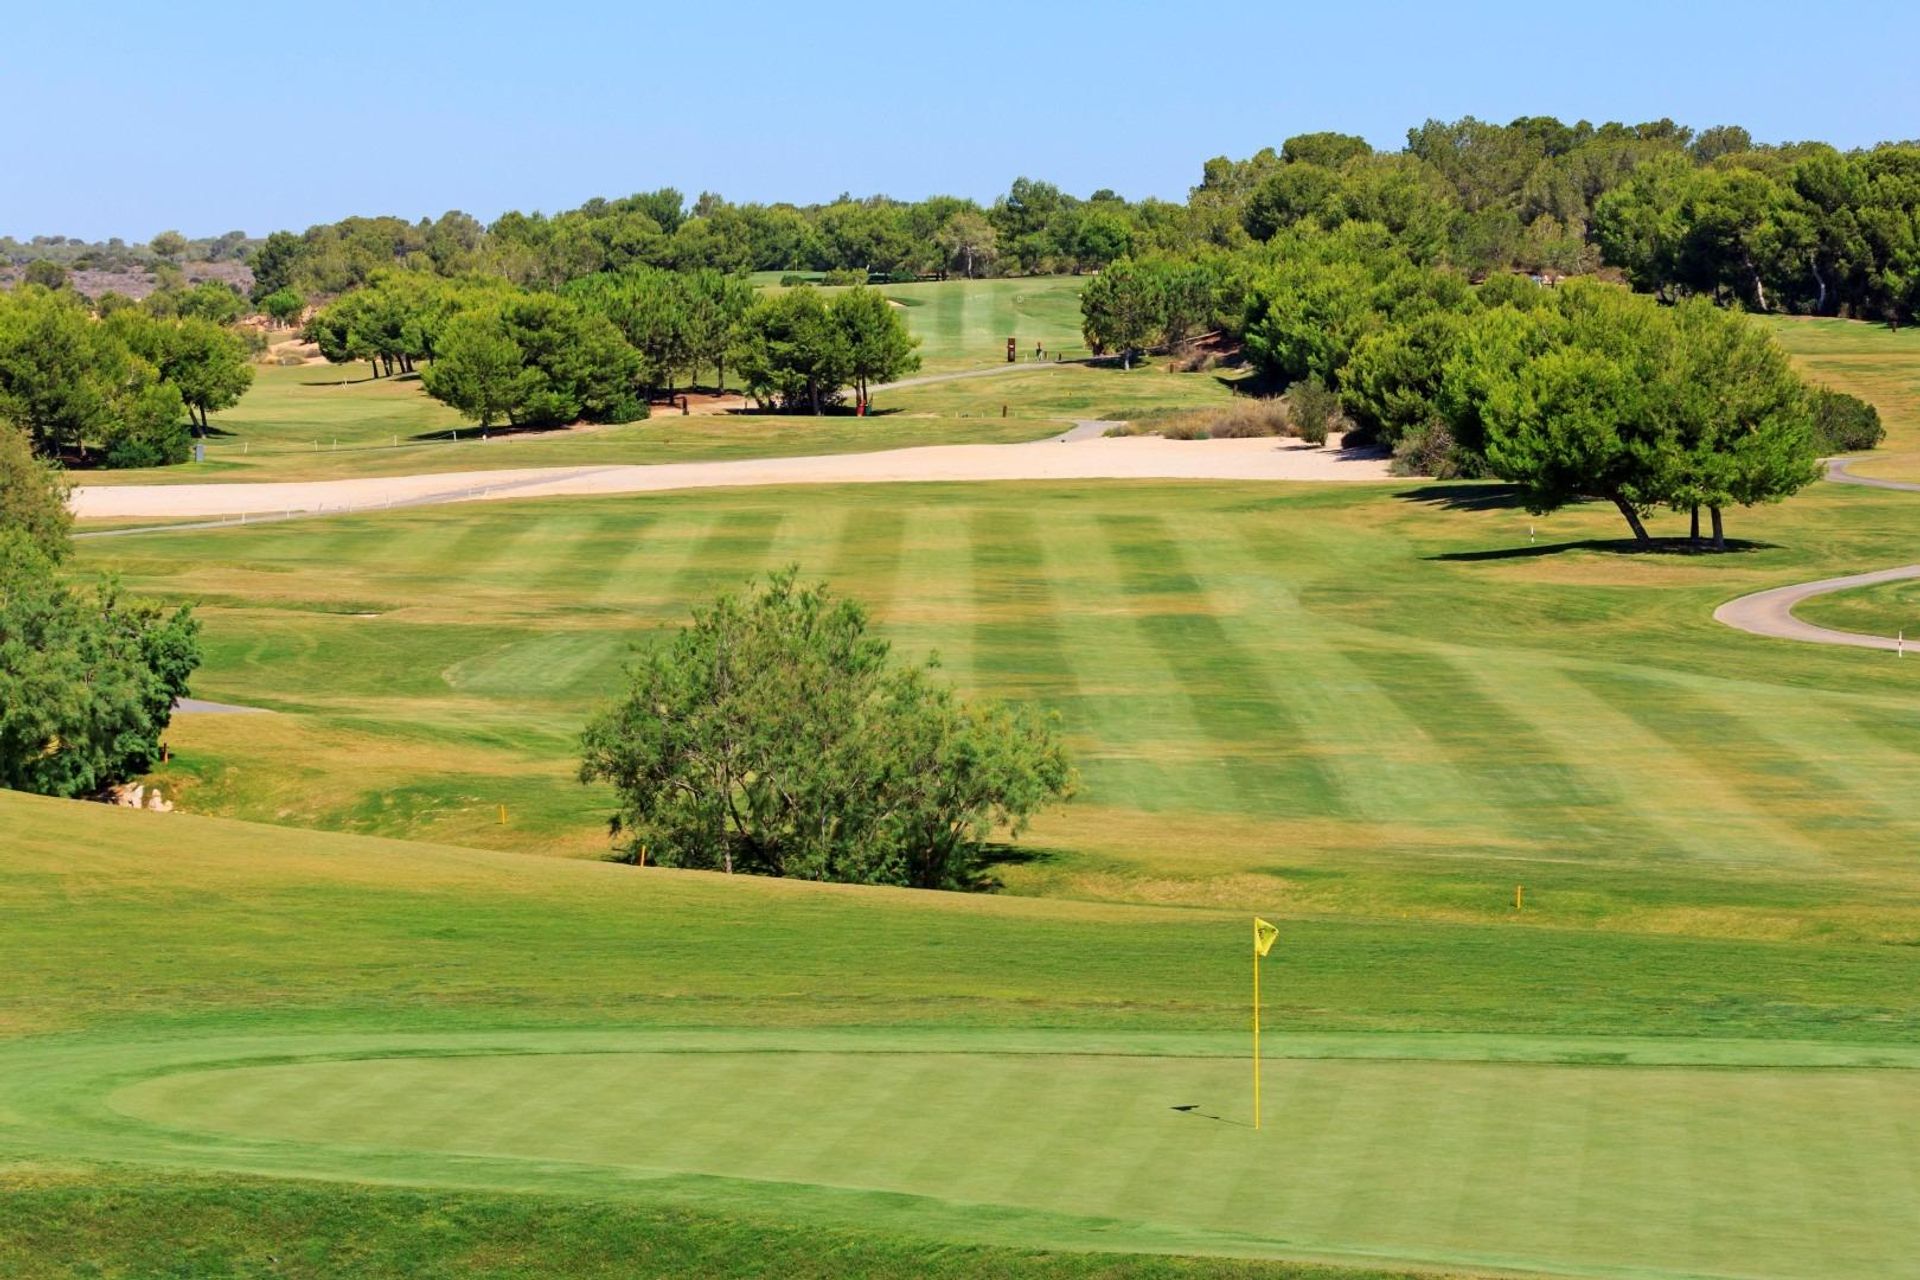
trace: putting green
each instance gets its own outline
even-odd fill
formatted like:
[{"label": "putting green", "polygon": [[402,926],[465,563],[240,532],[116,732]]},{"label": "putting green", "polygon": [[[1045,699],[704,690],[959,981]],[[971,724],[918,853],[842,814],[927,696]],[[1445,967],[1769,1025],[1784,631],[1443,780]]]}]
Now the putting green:
[{"label": "putting green", "polygon": [[824,1032],[794,1035],[581,1033],[485,1036],[265,1037],[76,1050],[47,1042],[0,1087],[0,1136],[45,1125],[78,1155],[97,1141],[141,1162],[298,1175],[620,1194],[699,1184],[830,1213],[850,1195],[958,1233],[1062,1246],[1284,1254],[1609,1275],[1920,1276],[1920,1082],[1905,1054],[1705,1043],[1619,1045],[1618,1064],[1550,1060],[1608,1047],[1501,1038],[1352,1036],[1281,1039],[1266,1067],[1266,1127],[1247,1125],[1248,1065],[1224,1039]]}]

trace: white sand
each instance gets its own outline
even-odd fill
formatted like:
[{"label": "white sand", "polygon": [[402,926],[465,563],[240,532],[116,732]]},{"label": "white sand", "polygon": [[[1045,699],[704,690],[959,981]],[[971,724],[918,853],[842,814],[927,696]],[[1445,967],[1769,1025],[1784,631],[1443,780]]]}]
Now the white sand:
[{"label": "white sand", "polygon": [[1386,457],[1369,451],[1314,448],[1293,440],[1168,441],[1154,437],[1120,437],[998,445],[933,446],[854,454],[666,464],[530,468],[304,482],[261,483],[247,482],[143,486],[81,486],[73,492],[72,507],[80,518],[169,518],[355,510],[453,501],[651,492],[716,487],[862,483],[1173,479],[1227,481],[1379,482],[1389,479]]}]

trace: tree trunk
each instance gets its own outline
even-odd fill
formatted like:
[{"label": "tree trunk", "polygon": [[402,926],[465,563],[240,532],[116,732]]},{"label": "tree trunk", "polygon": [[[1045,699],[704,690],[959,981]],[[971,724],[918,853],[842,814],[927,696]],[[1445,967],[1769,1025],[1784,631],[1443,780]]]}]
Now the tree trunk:
[{"label": "tree trunk", "polygon": [[1690,541],[1693,546],[1698,547],[1700,540],[1700,508],[1698,503],[1691,506],[1690,533]]},{"label": "tree trunk", "polygon": [[1716,551],[1724,552],[1726,549],[1721,508],[1716,505],[1710,507],[1713,546]]},{"label": "tree trunk", "polygon": [[1651,539],[1638,513],[1630,502],[1616,495],[1613,499],[1616,506],[1628,523],[1633,534],[1636,544],[1642,547],[1651,546]]},{"label": "tree trunk", "polygon": [[1816,304],[1815,315],[1826,315],[1828,292],[1827,280],[1819,268],[1816,254],[1809,254],[1809,265],[1818,287],[1818,296]]}]

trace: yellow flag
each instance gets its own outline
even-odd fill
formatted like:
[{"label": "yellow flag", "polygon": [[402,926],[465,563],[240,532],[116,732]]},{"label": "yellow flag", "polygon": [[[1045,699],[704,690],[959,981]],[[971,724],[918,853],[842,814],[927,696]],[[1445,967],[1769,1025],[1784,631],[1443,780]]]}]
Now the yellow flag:
[{"label": "yellow flag", "polygon": [[1263,957],[1267,955],[1278,935],[1277,927],[1261,918],[1256,917],[1253,922],[1254,938],[1254,947],[1256,955]]}]

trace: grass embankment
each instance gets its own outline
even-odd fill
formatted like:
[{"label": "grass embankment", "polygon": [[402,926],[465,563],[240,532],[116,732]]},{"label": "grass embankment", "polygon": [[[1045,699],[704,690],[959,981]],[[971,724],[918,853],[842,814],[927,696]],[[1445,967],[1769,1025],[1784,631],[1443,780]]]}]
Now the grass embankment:
[{"label": "grass embankment", "polygon": [[[1268,988],[1267,1128],[1245,1128],[1245,914],[836,888],[527,858],[1,796],[0,886],[13,945],[0,986],[0,1183],[9,1193],[0,1256],[23,1275],[150,1274],[154,1257],[192,1274],[365,1275],[476,1260],[482,1274],[567,1275],[569,1251],[597,1243],[632,1253],[639,1273],[778,1274],[781,1258],[826,1248],[844,1273],[1092,1275],[1296,1274],[1239,1267],[1013,1256],[1001,1248],[1087,1248],[1387,1259],[1603,1274],[1912,1275],[1910,1169],[1920,988],[1913,949],[1648,937],[1525,926],[1291,919],[1281,884],[1245,903],[1284,920]],[[428,1186],[426,1191],[332,1189],[311,1179]]]}]

